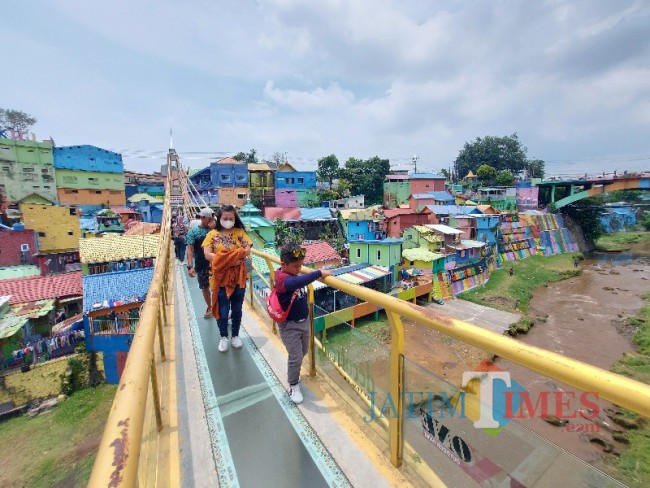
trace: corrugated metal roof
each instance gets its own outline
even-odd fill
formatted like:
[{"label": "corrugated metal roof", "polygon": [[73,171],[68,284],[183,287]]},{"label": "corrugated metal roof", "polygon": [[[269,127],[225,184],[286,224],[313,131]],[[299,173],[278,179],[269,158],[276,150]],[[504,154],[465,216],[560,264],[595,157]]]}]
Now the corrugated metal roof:
[{"label": "corrugated metal roof", "polygon": [[417,248],[406,249],[402,251],[402,257],[410,261],[414,261],[418,260],[430,262],[446,257],[443,254],[432,252],[424,248],[419,247]]},{"label": "corrugated metal roof", "polygon": [[83,276],[84,306],[84,313],[113,307],[119,304],[136,303],[144,301],[154,273],[154,268],[144,268],[134,270]]},{"label": "corrugated metal roof", "polygon": [[336,275],[336,277],[345,281],[356,284],[359,284],[371,281],[385,276],[390,274],[390,270],[386,268],[378,266],[365,266],[367,267],[345,273]]},{"label": "corrugated metal roof", "polygon": [[461,244],[469,248],[481,248],[486,247],[486,243],[484,242],[473,240],[460,240]]},{"label": "corrugated metal roof", "polygon": [[430,228],[441,233],[449,235],[453,235],[462,234],[463,232],[461,231],[446,225],[442,224],[426,224],[426,227]]},{"label": "corrugated metal roof", "polygon": [[434,173],[414,173],[410,175],[410,179],[440,179],[444,180],[447,178],[443,175],[441,175]]},{"label": "corrugated metal roof", "polygon": [[453,205],[426,205],[425,208],[437,215],[458,215],[465,216],[466,214],[459,206]]},{"label": "corrugated metal roof", "polygon": [[333,219],[332,215],[329,208],[318,207],[316,208],[300,208],[300,213],[302,220],[328,220]]},{"label": "corrugated metal roof", "polygon": [[126,259],[157,256],[158,245],[160,238],[160,234],[149,234],[145,235],[135,235],[131,236],[109,235],[99,238],[80,239],[79,243],[80,261],[83,263],[92,263],[118,261]]},{"label": "corrugated metal roof", "polygon": [[22,278],[36,276],[40,275],[40,268],[35,265],[21,265],[17,266],[0,267],[0,280]]}]

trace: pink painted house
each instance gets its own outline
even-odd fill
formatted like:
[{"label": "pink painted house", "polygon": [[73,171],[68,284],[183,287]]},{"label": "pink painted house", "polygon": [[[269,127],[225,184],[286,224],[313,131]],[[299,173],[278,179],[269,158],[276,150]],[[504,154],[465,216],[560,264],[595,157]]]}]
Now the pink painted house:
[{"label": "pink painted house", "polygon": [[276,207],[285,208],[298,208],[296,189],[275,189],[275,201]]},{"label": "pink painted house", "polygon": [[420,214],[409,208],[397,208],[395,209],[385,209],[383,212],[385,219],[384,229],[387,237],[395,237],[399,238],[405,229],[414,225],[420,225],[428,223],[428,215]]}]

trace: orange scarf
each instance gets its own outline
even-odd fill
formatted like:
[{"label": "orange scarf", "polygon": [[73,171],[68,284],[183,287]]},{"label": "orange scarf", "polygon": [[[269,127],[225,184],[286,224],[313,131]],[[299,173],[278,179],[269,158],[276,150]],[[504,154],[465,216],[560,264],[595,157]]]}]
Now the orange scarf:
[{"label": "orange scarf", "polygon": [[[242,248],[238,248],[229,251],[223,250],[216,253],[212,261],[211,266],[213,283],[212,290],[211,312],[215,319],[220,319],[218,295],[220,287],[225,287],[228,298],[232,295],[236,287],[245,288],[247,276],[244,260],[246,259],[246,251]],[[240,262],[238,265],[235,263]]]}]

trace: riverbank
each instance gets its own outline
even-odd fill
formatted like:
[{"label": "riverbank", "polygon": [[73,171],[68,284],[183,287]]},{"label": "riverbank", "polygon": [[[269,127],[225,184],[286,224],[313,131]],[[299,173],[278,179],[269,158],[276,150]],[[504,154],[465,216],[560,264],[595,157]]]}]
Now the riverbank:
[{"label": "riverbank", "polygon": [[635,247],[643,246],[647,247],[650,246],[650,232],[638,231],[640,232],[622,232],[605,235],[598,239],[595,244],[595,250],[605,252],[618,252],[630,250]]},{"label": "riverbank", "polygon": [[580,265],[576,266],[576,260],[580,261],[583,257],[581,253],[568,253],[548,257],[540,256],[533,256],[526,259],[508,262],[504,263],[502,268],[494,271],[485,286],[463,293],[459,298],[482,305],[509,312],[522,314],[521,319],[510,327],[509,334],[515,336],[519,333],[525,333],[537,322],[545,322],[545,314],[529,306],[534,290],[554,282],[561,281],[579,275],[581,271]]},{"label": "riverbank", "polygon": [[[650,422],[631,412],[622,411],[619,418],[626,422],[629,428],[619,439],[629,446],[618,458],[614,457],[608,460],[608,465],[613,475],[624,480],[632,486],[650,486]],[[631,353],[627,353],[613,366],[612,371],[645,383],[650,384],[650,292],[642,296],[645,302],[638,315],[627,319],[624,324],[629,330],[633,330],[632,342],[637,346],[637,350]]]},{"label": "riverbank", "polygon": [[95,388],[88,388],[78,391],[48,412],[32,418],[25,415],[5,421],[0,424],[0,444],[5,451],[0,460],[0,486],[27,486],[36,488],[53,486],[82,487],[87,485],[107,418],[116,392],[116,385],[101,385]]}]

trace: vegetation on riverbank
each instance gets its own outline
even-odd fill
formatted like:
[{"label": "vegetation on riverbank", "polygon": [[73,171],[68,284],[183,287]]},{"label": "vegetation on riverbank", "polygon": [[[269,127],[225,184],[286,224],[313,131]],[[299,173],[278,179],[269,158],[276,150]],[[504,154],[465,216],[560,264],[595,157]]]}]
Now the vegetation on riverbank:
[{"label": "vegetation on riverbank", "polygon": [[[623,421],[628,429],[622,436],[622,440],[630,446],[617,458],[613,458],[609,464],[612,474],[630,486],[646,487],[650,485],[650,422],[638,415],[625,410],[619,417],[619,421]],[[638,347],[637,352],[625,354],[613,367],[612,371],[645,383],[650,384],[650,293],[646,293],[642,297],[646,303],[641,309],[638,315],[627,319],[627,324],[637,329],[631,341]]]},{"label": "vegetation on riverbank", "polygon": [[[574,267],[574,260],[583,256],[579,253],[568,253],[551,256],[534,256],[521,260],[505,262],[502,268],[494,271],[490,276],[490,280],[483,287],[463,293],[459,298],[483,305],[511,312],[518,312],[529,315],[529,304],[535,289],[548,283],[563,280],[580,274],[581,270]],[[522,325],[529,325],[536,316],[522,318]],[[513,270],[512,277],[509,272],[511,268]]]},{"label": "vegetation on riverbank", "polygon": [[101,385],[94,388],[88,388],[78,391],[57,406],[50,412],[33,417],[23,416],[7,420],[0,425],[0,445],[4,447],[6,456],[0,461],[0,486],[28,486],[32,488],[57,486],[76,487],[83,487],[87,485],[96,453],[116,391],[116,385]]},{"label": "vegetation on riverbank", "polygon": [[596,250],[601,251],[612,252],[625,251],[630,249],[630,245],[635,244],[648,243],[650,246],[650,232],[622,232],[605,235],[599,238],[596,242]]}]

